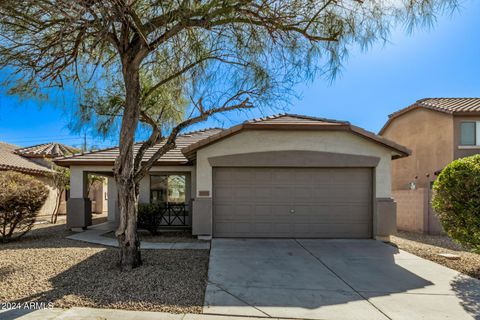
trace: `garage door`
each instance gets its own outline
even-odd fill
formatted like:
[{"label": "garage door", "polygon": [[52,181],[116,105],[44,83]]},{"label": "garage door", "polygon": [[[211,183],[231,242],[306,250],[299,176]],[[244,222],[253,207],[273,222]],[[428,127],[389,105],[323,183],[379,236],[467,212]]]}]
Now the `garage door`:
[{"label": "garage door", "polygon": [[372,170],[367,168],[214,168],[213,194],[214,218],[214,237],[251,237],[338,238],[371,238],[372,232]]}]

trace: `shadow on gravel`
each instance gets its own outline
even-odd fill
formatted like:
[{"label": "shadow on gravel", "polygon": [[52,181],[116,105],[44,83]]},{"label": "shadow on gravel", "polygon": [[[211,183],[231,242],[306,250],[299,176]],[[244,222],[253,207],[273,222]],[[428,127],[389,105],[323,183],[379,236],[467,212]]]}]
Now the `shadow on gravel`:
[{"label": "shadow on gravel", "polygon": [[[208,250],[142,250],[143,266],[127,272],[120,271],[116,265],[118,254],[117,249],[107,249],[93,255],[63,272],[49,279],[53,289],[10,302],[18,304],[36,302],[45,304],[52,302],[55,308],[81,307],[108,308],[118,309],[160,311],[178,313],[188,312],[195,313],[200,312],[203,305],[205,288],[207,280],[208,258]],[[2,313],[0,319],[8,319],[8,313]],[[12,310],[12,316],[20,312]]]},{"label": "shadow on gravel", "polygon": [[[30,231],[25,235],[19,239],[6,243],[0,243],[0,252],[3,250],[13,250],[37,248],[56,248],[87,247],[101,247],[100,245],[88,244],[77,241],[66,239],[67,236],[74,234],[75,233],[67,229],[64,220],[62,223],[54,224],[48,223],[36,225],[36,228]],[[106,221],[105,216],[100,218],[94,218],[92,222],[94,225],[102,223]]]}]

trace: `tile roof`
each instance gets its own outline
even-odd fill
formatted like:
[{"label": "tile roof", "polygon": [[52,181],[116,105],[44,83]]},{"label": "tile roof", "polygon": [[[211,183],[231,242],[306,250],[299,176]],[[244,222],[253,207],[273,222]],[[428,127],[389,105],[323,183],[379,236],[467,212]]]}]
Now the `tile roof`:
[{"label": "tile roof", "polygon": [[[181,151],[181,149],[191,144],[222,131],[222,129],[216,128],[211,128],[188,133],[178,136],[175,149],[171,150],[161,157],[158,163],[167,165],[170,164],[185,164],[189,161]],[[111,165],[113,164],[119,153],[118,147],[105,149],[81,154],[76,154],[55,159],[55,163],[66,166],[77,164]],[[144,161],[148,160],[163,144],[160,143],[149,149],[145,152]],[[137,142],[134,147],[134,152],[136,153],[142,144]]]},{"label": "tile roof", "polygon": [[15,150],[20,147],[15,145],[0,142],[0,170],[10,170],[17,171],[25,173],[40,174],[48,174],[53,172],[45,161],[36,161],[22,156],[15,153]]},{"label": "tile roof", "polygon": [[427,98],[416,101],[416,105],[420,106],[450,113],[457,113],[480,112],[480,98]]},{"label": "tile roof", "polygon": [[[228,129],[224,129],[216,128],[197,131],[185,134],[178,137],[176,143],[176,148],[168,152],[159,159],[158,164],[169,165],[179,165],[186,164],[195,159],[196,155],[196,150],[245,129],[256,130],[336,130],[350,131],[355,134],[380,144],[396,152],[394,158],[406,156],[410,154],[410,150],[404,147],[373,133],[352,125],[349,122],[291,114],[280,114],[277,115],[249,120]],[[55,163],[65,166],[78,164],[87,165],[113,165],[118,155],[118,147],[106,149],[82,154],[77,154],[55,159]],[[144,156],[144,161],[148,160],[153,154],[163,144],[159,144],[147,150]],[[137,143],[134,147],[135,152],[139,149],[142,143]]]},{"label": "tile roof", "polygon": [[382,134],[385,130],[395,118],[412,110],[421,108],[445,113],[455,115],[480,114],[480,98],[426,98],[415,101],[415,103],[405,108],[399,110],[389,115],[389,119],[382,128],[378,134]]},{"label": "tile roof", "polygon": [[257,124],[266,125],[270,124],[275,125],[310,125],[320,125],[318,124],[327,125],[347,125],[350,123],[346,121],[341,121],[323,118],[313,117],[301,115],[293,114],[279,114],[270,116],[248,120],[243,123],[248,124]]},{"label": "tile roof", "polygon": [[16,149],[16,153],[21,155],[25,157],[41,157],[52,158],[64,156],[74,154],[79,152],[79,150],[74,148],[67,145],[62,144],[53,142],[46,143],[28,147]]}]

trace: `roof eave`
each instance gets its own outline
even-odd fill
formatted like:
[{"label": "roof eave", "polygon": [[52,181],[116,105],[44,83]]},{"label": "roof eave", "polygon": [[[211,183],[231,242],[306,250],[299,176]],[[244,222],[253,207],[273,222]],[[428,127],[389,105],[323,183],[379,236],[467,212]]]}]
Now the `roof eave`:
[{"label": "roof eave", "polygon": [[360,135],[365,138],[373,141],[380,144],[396,153],[396,154],[392,155],[392,159],[396,159],[406,157],[411,155],[412,151],[406,147],[396,143],[390,140],[380,136],[368,131],[356,126],[351,125],[351,131],[355,134]]},{"label": "roof eave", "polygon": [[455,111],[444,109],[434,107],[426,104],[422,104],[421,99],[415,103],[407,107],[393,113],[389,115],[389,117],[387,121],[384,125],[380,130],[378,134],[383,135],[392,122],[397,118],[405,114],[414,110],[421,109],[442,113],[455,116],[464,115],[470,115],[474,116],[476,115],[480,115],[480,112],[476,111]]},{"label": "roof eave", "polygon": [[[58,165],[63,167],[78,166],[114,166],[115,161],[109,161],[87,160],[78,160],[62,159],[60,160],[54,160],[54,163]],[[155,162],[154,166],[186,166],[190,165],[190,160],[180,161],[164,161],[160,160],[160,161]],[[144,164],[147,161],[143,161]]]},{"label": "roof eave", "polygon": [[47,176],[53,173],[55,171],[46,169],[45,170],[37,169],[32,169],[26,168],[10,165],[2,165],[4,164],[0,165],[0,170],[15,171],[30,174],[42,175]]}]

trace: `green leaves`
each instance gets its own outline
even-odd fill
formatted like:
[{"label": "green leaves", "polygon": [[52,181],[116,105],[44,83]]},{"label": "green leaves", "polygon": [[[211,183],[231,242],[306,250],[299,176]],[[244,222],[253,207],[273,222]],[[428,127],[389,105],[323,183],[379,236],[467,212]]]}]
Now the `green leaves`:
[{"label": "green leaves", "polygon": [[436,212],[445,230],[449,236],[460,243],[470,247],[475,251],[480,252],[480,155],[477,155],[456,160],[444,168],[433,185],[434,195],[432,201],[432,205]]},{"label": "green leaves", "polygon": [[31,229],[35,221],[37,213],[43,205],[48,196],[49,191],[45,185],[31,176],[15,172],[8,171],[0,172],[0,240],[7,242],[15,238],[21,237]]}]

